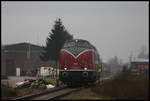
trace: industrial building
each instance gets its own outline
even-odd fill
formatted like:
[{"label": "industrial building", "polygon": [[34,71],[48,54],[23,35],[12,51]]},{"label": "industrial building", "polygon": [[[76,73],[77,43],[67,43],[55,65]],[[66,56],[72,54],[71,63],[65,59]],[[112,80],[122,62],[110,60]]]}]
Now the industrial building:
[{"label": "industrial building", "polygon": [[39,57],[42,50],[43,50],[41,46],[36,45],[28,43],[16,43],[18,44],[3,45],[1,51],[2,49],[1,55],[2,55],[1,59],[2,57],[2,65],[1,70],[3,75],[12,76],[16,76],[16,68],[20,68],[20,75],[24,75],[25,72],[36,69],[42,67],[49,67],[47,66],[55,67],[55,62],[51,61],[49,61],[45,62],[41,61],[40,57]]}]

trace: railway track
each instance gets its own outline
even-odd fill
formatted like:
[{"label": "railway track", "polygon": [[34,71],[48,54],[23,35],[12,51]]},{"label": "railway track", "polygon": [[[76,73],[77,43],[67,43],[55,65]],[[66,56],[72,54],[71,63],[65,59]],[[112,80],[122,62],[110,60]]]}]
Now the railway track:
[{"label": "railway track", "polygon": [[[91,86],[85,86],[73,88],[68,88],[67,86],[63,86],[56,88],[51,89],[51,90],[36,94],[29,95],[21,97],[19,97],[12,100],[50,100],[59,98],[68,94],[75,91],[79,90],[83,87],[90,87],[94,85],[89,85]],[[100,84],[101,86],[105,84],[105,83],[101,81],[105,80],[103,79],[108,79],[110,78],[105,78],[100,80],[101,82],[101,83],[95,83],[95,86]]]},{"label": "railway track", "polygon": [[49,100],[56,99],[60,97],[64,96],[74,91],[76,91],[80,89],[81,88],[66,88],[52,93],[51,93],[41,96],[34,98],[30,99],[33,100]]},{"label": "railway track", "polygon": [[68,88],[67,86],[63,86],[61,87],[55,88],[49,91],[44,92],[36,94],[29,95],[17,98],[13,99],[14,100],[47,100],[56,99],[60,97],[68,94],[74,91],[80,90],[80,88]]}]

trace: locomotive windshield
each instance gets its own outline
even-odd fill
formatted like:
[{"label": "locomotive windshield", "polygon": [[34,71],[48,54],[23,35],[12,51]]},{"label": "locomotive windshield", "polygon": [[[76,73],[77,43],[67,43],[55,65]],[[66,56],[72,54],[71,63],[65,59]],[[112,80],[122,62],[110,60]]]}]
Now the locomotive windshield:
[{"label": "locomotive windshield", "polygon": [[77,46],[82,47],[84,47],[89,48],[89,44],[90,43],[86,42],[79,41],[77,44]]},{"label": "locomotive windshield", "polygon": [[76,56],[83,51],[87,49],[91,49],[92,48],[90,44],[89,43],[89,42],[82,40],[76,40],[78,41],[74,40],[72,40],[67,42],[64,44],[63,50],[64,49],[65,49],[72,53],[72,54]]}]

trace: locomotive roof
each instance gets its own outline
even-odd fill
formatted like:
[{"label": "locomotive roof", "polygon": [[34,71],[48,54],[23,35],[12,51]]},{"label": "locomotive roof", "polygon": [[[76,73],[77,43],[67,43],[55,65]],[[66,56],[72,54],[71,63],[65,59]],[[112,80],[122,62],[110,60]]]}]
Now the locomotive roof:
[{"label": "locomotive roof", "polygon": [[73,42],[76,40],[84,42],[87,42],[90,46],[91,44],[89,41],[81,39],[71,39],[73,40],[68,40],[64,43]]},{"label": "locomotive roof", "polygon": [[70,42],[75,41],[75,40],[88,42],[90,45],[89,41],[82,39],[71,39],[73,40],[68,40],[65,42]]},{"label": "locomotive roof", "polygon": [[73,39],[71,40],[67,40],[65,43],[71,42],[76,40],[86,42],[91,46],[91,48],[95,50],[96,51],[98,50],[95,48],[96,47],[92,45],[89,41],[82,39]]}]

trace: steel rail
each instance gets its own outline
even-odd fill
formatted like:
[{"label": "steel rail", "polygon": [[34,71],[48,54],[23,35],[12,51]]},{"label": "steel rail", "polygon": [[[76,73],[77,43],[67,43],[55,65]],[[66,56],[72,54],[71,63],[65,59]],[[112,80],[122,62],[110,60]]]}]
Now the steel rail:
[{"label": "steel rail", "polygon": [[60,97],[64,96],[70,93],[81,89],[79,88],[66,88],[52,93],[51,93],[41,96],[36,97],[29,100],[51,100],[56,99]]},{"label": "steel rail", "polygon": [[25,100],[34,98],[40,96],[50,93],[51,93],[64,89],[68,87],[66,86],[60,86],[62,87],[53,88],[49,90],[46,90],[46,91],[35,94],[29,94],[31,95],[22,96],[17,98],[11,99],[14,100]]}]

